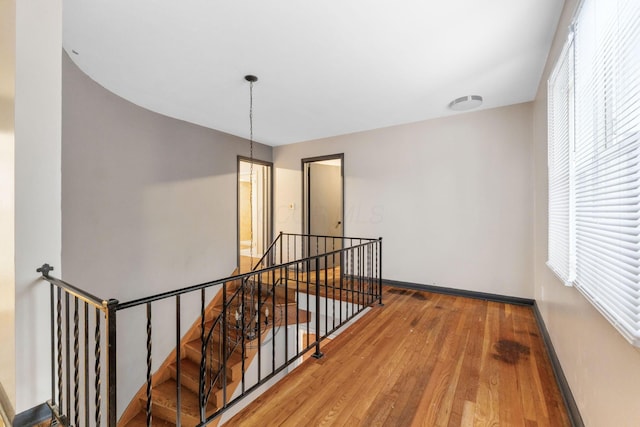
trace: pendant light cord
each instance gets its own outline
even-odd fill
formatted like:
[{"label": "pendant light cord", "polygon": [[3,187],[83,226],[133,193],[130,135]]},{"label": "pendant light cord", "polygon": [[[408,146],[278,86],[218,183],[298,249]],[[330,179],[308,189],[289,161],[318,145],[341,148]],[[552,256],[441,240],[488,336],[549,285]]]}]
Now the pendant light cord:
[{"label": "pendant light cord", "polygon": [[250,225],[251,229],[250,234],[250,267],[254,266],[253,265],[254,251],[254,238],[253,229],[254,225],[253,200],[253,184],[254,186],[253,177],[254,168],[253,161],[253,150],[254,146],[253,135],[253,82],[250,82],[250,107],[249,111],[250,133],[250,200],[251,218]]},{"label": "pendant light cord", "polygon": [[254,233],[253,229],[254,225],[254,214],[253,209],[254,205],[253,200],[254,170],[254,166],[253,162],[254,158],[253,151],[254,151],[253,128],[253,86],[255,81],[257,81],[257,77],[249,75],[245,76],[245,78],[250,83],[249,100],[249,115],[250,137],[250,214],[250,261],[249,268],[252,270],[254,258]]},{"label": "pendant light cord", "polygon": [[[250,159],[253,160],[253,147],[254,143],[253,138],[253,81],[250,81],[250,104],[249,113],[250,135]],[[252,168],[252,163],[251,166]]]}]

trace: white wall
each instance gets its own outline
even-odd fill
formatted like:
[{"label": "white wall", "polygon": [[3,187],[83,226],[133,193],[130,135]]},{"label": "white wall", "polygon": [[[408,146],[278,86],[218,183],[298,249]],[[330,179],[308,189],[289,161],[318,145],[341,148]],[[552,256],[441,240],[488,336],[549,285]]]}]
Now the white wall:
[{"label": "white wall", "polygon": [[[450,117],[274,148],[275,188],[275,231],[301,232],[301,158],[345,153],[345,235],[359,237],[383,237],[383,277],[389,279],[522,297],[533,297],[532,272],[533,231],[532,218],[531,104],[523,104],[508,107],[458,115]],[[291,202],[295,203],[295,211],[288,208]]]},{"label": "white wall", "polygon": [[556,351],[586,426],[601,427],[615,426],[619,427],[640,425],[640,406],[637,401],[640,394],[640,351],[631,346],[575,288],[566,288],[545,265],[547,258],[547,203],[548,199],[547,176],[547,129],[546,118],[547,86],[546,81],[567,37],[567,28],[578,0],[567,0],[545,71],[534,105],[535,215],[535,295]]},{"label": "white wall", "polygon": [[4,65],[0,67],[0,252],[0,344],[0,385],[7,394],[9,408],[4,409],[12,412],[15,406],[15,283],[14,242],[14,161],[15,139],[14,116],[15,88],[15,1],[0,1],[0,63]]},{"label": "white wall", "polygon": [[59,274],[61,239],[61,170],[60,145],[61,123],[61,62],[62,0],[32,0],[16,2],[15,159],[15,326],[16,348],[15,370],[16,386],[15,408],[18,413],[44,402],[49,397],[50,383],[48,286],[39,280],[35,269],[46,261],[55,265]]}]

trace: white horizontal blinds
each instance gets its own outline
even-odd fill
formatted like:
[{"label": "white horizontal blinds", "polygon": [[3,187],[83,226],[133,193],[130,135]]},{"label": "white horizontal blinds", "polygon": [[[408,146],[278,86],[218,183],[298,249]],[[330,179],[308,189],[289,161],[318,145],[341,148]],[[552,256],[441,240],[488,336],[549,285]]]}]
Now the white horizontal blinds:
[{"label": "white horizontal blinds", "polygon": [[575,215],[576,285],[613,324],[635,345],[640,345],[640,53],[640,0],[584,0],[575,22],[575,174],[573,182],[575,190]]},{"label": "white horizontal blinds", "polygon": [[572,97],[571,84],[573,69],[572,44],[568,44],[563,51],[548,82],[548,154],[549,194],[548,207],[549,211],[548,220],[548,260],[547,264],[567,285],[573,280],[572,244],[571,210],[570,173],[570,98]]}]

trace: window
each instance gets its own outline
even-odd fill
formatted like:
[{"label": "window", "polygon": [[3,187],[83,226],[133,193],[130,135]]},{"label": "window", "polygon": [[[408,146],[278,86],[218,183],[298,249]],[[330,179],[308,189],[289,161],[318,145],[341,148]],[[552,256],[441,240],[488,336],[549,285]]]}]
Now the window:
[{"label": "window", "polygon": [[574,20],[572,35],[557,63],[548,84],[549,98],[549,256],[548,265],[567,284],[576,286],[631,343],[640,347],[640,3],[636,0],[583,0]]},{"label": "window", "polygon": [[548,227],[549,257],[548,266],[568,285],[572,284],[575,268],[575,259],[573,255],[573,229],[570,225],[573,221],[571,208],[572,202],[572,195],[570,183],[573,147],[570,115],[572,111],[573,87],[573,46],[570,40],[563,51],[549,82],[548,88],[549,136],[548,160],[549,182],[549,223]]}]

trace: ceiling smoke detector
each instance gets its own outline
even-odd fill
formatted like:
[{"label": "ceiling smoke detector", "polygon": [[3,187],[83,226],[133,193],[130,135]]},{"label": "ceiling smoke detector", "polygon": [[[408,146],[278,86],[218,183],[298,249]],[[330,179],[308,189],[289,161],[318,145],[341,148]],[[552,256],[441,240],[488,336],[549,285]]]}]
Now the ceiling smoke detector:
[{"label": "ceiling smoke detector", "polygon": [[456,111],[464,111],[476,108],[483,104],[483,97],[478,95],[469,95],[467,96],[459,97],[454,100],[449,104],[449,108]]}]

